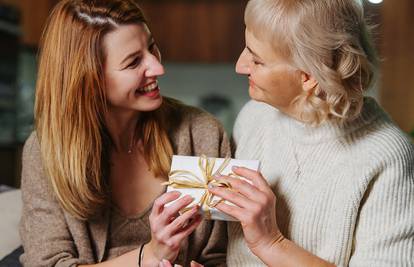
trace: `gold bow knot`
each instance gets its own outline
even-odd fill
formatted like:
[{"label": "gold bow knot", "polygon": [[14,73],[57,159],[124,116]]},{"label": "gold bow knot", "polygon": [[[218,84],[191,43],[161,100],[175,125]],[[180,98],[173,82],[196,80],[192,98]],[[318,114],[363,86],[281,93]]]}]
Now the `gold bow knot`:
[{"label": "gold bow knot", "polygon": [[[217,181],[214,177],[217,175],[221,175],[221,173],[228,165],[231,159],[226,157],[223,162],[217,169],[213,174],[215,163],[215,158],[208,159],[205,155],[200,156],[198,161],[198,165],[201,171],[203,177],[200,177],[190,171],[184,170],[174,170],[169,173],[169,181],[161,184],[178,189],[189,189],[193,188],[200,189],[204,189],[205,191],[198,204],[204,212],[204,214],[207,219],[211,219],[211,215],[210,208],[214,207],[218,204],[224,200],[220,199],[213,202],[214,195],[208,191],[209,186],[231,188],[231,186],[229,183],[222,181]],[[182,212],[190,210],[193,206],[183,209]]]}]

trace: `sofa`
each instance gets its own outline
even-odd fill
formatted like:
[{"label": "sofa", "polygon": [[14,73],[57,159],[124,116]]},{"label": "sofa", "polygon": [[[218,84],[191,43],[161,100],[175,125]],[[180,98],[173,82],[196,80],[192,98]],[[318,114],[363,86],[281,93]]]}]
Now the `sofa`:
[{"label": "sofa", "polygon": [[1,234],[0,243],[0,259],[2,259],[16,249],[21,245],[18,229],[21,213],[22,208],[21,191],[16,189],[0,193],[0,236]]}]

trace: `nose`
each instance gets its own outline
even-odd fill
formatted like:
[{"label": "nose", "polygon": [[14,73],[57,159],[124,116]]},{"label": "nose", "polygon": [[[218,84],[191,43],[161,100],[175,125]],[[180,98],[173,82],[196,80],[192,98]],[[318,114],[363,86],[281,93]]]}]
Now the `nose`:
[{"label": "nose", "polygon": [[237,60],[235,71],[236,69],[236,73],[240,74],[249,75],[250,73],[249,55],[248,54],[247,48],[245,48],[240,55],[238,61]]},{"label": "nose", "polygon": [[145,76],[147,77],[160,76],[164,74],[165,72],[164,68],[159,59],[157,56],[150,53],[148,53],[148,57],[147,58]]}]

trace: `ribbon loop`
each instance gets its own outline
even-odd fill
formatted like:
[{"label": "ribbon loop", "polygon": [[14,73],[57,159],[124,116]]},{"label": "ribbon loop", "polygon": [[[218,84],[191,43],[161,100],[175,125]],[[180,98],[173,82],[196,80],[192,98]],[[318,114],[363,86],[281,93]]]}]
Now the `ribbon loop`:
[{"label": "ribbon loop", "polygon": [[[169,173],[169,181],[161,184],[178,189],[189,189],[193,188],[198,189],[204,189],[205,191],[198,203],[204,212],[204,214],[207,219],[211,219],[211,215],[210,208],[214,207],[218,204],[224,200],[222,199],[213,202],[214,195],[210,193],[208,189],[210,185],[217,187],[231,188],[231,185],[229,183],[222,181],[217,181],[215,178],[216,175],[220,175],[228,165],[231,159],[226,157],[223,162],[217,169],[213,174],[213,172],[215,165],[215,158],[208,159],[205,155],[201,155],[198,161],[198,165],[203,177],[199,177],[191,171],[183,170],[174,170]],[[183,212],[190,210],[193,206],[183,209]]]}]

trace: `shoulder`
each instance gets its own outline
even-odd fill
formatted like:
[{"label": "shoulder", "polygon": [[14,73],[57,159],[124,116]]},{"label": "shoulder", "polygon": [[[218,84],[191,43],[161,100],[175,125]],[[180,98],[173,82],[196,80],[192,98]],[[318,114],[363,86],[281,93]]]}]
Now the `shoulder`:
[{"label": "shoulder", "polygon": [[[51,203],[56,203],[54,192],[51,184],[45,172],[44,166],[41,154],[39,140],[36,133],[34,131],[26,141],[23,150],[22,161],[21,184],[22,197],[24,209],[28,210],[32,209],[36,205],[42,205],[42,208],[48,208]],[[24,217],[30,216],[28,213],[23,213]]]},{"label": "shoulder", "polygon": [[25,142],[22,155],[21,187],[24,198],[43,197],[50,199],[54,199],[54,195],[51,183],[46,174],[44,163],[40,147],[39,139],[36,132],[34,130]]},{"label": "shoulder", "polygon": [[172,99],[167,99],[170,103],[172,102],[174,106],[171,113],[173,125],[171,125],[172,129],[180,132],[185,131],[189,131],[194,134],[205,134],[209,131],[215,131],[222,132],[223,128],[222,124],[211,114],[199,108],[192,106],[186,105]]},{"label": "shoulder", "polygon": [[27,190],[31,190],[31,186],[26,186],[27,184],[40,183],[45,183],[43,165],[40,146],[39,140],[35,131],[33,131],[28,138],[25,143],[23,148],[22,159],[22,189],[26,188]]},{"label": "shoulder", "polygon": [[380,163],[386,167],[389,165],[402,164],[401,167],[406,167],[410,166],[412,169],[414,166],[414,146],[412,142],[408,139],[408,136],[391,121],[388,119],[383,119],[379,118],[376,125],[372,125],[373,129],[374,128],[372,132],[368,132],[370,138],[367,144],[372,150],[375,154],[381,158]]},{"label": "shoulder", "polygon": [[354,132],[351,137],[354,142],[354,147],[361,151],[364,157],[372,159],[383,165],[399,162],[404,162],[413,165],[414,150],[414,146],[405,133],[395,124],[381,107],[373,100],[369,100],[371,112],[375,112],[375,118],[365,125]]},{"label": "shoulder", "polygon": [[205,129],[219,131],[223,131],[223,129],[222,125],[218,120],[218,119],[211,114],[201,109],[194,107],[189,106],[185,106],[184,108],[183,106],[183,116],[185,119],[184,121],[189,124],[189,125],[193,131],[198,132],[197,130],[201,129]]},{"label": "shoulder", "polygon": [[25,142],[23,149],[22,158],[23,163],[28,163],[28,161],[33,162],[31,161],[36,161],[40,160],[40,154],[41,156],[39,140],[35,131],[33,131]]},{"label": "shoulder", "polygon": [[349,144],[348,148],[352,151],[352,160],[355,164],[355,171],[362,171],[365,183],[371,181],[371,179],[377,183],[407,183],[412,184],[414,181],[414,146],[405,133],[394,124],[394,123],[382,109],[378,109],[376,117],[371,121],[351,134],[350,138],[347,143]]},{"label": "shoulder", "polygon": [[173,144],[177,153],[189,155],[192,154],[203,154],[216,157],[220,155],[227,154],[228,146],[228,140],[227,135],[221,123],[211,114],[201,109],[195,107],[182,104],[175,105],[173,118],[170,122],[171,127],[170,132]]}]

